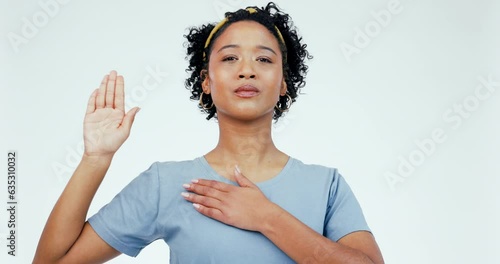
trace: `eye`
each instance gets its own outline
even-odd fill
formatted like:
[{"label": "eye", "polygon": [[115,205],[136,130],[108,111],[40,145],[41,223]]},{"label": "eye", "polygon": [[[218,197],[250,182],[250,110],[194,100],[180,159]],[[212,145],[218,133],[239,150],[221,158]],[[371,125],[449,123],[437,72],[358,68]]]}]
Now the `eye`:
[{"label": "eye", "polygon": [[257,61],[267,63],[272,63],[272,62],[269,58],[265,57],[259,57],[257,60]]},{"label": "eye", "polygon": [[236,61],[237,59],[237,57],[235,56],[229,55],[231,56],[227,56],[222,59],[222,61]]}]

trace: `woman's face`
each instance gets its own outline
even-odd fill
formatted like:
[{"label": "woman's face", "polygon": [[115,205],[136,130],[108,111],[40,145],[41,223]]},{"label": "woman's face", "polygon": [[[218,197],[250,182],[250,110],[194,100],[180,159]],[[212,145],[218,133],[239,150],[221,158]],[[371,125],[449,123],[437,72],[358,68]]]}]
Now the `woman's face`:
[{"label": "woman's face", "polygon": [[280,94],[284,95],[286,91],[286,84],[283,77],[282,56],[277,39],[262,25],[253,21],[240,21],[232,24],[217,38],[213,44],[208,67],[208,75],[201,85],[206,93],[210,93],[217,110],[218,117],[225,116],[243,120],[251,120],[264,117],[272,117],[275,106],[279,99]]}]

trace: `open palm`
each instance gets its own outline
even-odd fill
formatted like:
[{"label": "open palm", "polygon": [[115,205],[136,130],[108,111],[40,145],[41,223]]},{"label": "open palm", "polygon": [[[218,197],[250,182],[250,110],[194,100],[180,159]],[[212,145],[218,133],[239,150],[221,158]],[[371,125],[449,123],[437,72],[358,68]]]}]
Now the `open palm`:
[{"label": "open palm", "polygon": [[124,80],[122,76],[117,76],[116,71],[111,71],[110,74],[105,76],[101,83],[100,87],[93,92],[89,100],[84,121],[84,135],[85,155],[99,156],[100,155],[113,155],[129,136],[132,124],[139,108],[135,107],[125,114],[124,107]]}]

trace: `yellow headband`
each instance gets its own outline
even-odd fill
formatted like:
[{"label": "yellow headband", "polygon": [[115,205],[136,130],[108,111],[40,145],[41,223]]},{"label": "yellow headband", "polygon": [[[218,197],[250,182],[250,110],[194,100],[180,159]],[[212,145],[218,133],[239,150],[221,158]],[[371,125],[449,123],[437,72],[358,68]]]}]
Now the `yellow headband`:
[{"label": "yellow headband", "polygon": [[[208,47],[214,34],[228,21],[228,16],[221,21],[213,28],[206,41],[204,48],[205,49]],[[282,43],[285,44],[285,42],[283,37],[279,29],[275,26],[276,31]],[[246,9],[250,14],[255,13],[258,11],[254,8],[248,8]],[[204,51],[203,53],[203,58],[204,62],[206,59],[206,55]]]}]

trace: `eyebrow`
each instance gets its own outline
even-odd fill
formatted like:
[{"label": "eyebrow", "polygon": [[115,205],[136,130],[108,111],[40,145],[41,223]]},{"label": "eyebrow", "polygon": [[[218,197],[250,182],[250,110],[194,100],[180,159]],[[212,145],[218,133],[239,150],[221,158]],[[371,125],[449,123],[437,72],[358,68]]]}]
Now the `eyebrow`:
[{"label": "eyebrow", "polygon": [[[230,48],[240,48],[240,46],[236,44],[231,44],[221,47],[217,52],[217,53],[225,49]],[[277,54],[272,48],[262,45],[257,45],[257,48],[260,49],[267,50],[277,55]]]}]

